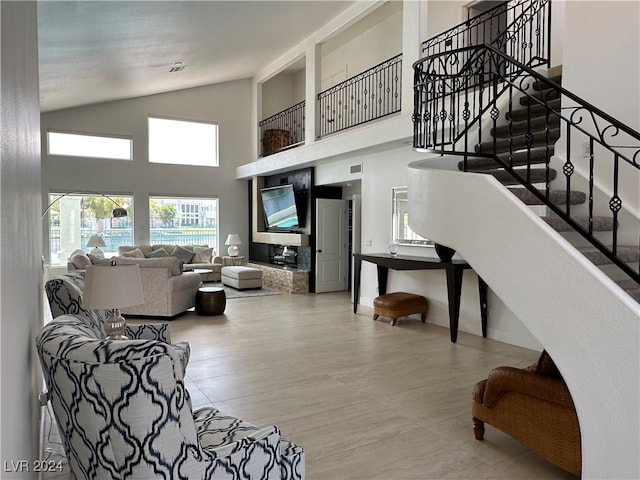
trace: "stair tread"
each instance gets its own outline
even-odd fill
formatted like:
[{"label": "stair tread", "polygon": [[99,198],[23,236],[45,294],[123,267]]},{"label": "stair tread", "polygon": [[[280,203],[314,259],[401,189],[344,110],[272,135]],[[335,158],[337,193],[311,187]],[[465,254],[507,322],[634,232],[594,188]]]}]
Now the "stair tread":
[{"label": "stair tread", "polygon": [[[640,248],[636,246],[620,245],[617,248],[617,255],[620,260],[627,263],[637,262],[640,261]],[[603,265],[613,263],[595,247],[591,246],[581,247],[577,249],[593,263],[596,265]]]},{"label": "stair tread", "polygon": [[[543,130],[531,132],[530,147],[532,148],[549,146],[550,149],[560,137],[560,129],[559,128],[549,129],[548,138],[549,143],[547,145],[547,133]],[[527,150],[527,140],[528,134],[523,135],[514,135],[512,139],[511,147],[512,151]],[[509,153],[510,143],[508,139],[501,139],[495,142],[495,153]],[[478,153],[494,153],[494,141],[488,141],[476,146],[475,151]]]},{"label": "stair tread", "polygon": [[[534,89],[539,91],[541,90],[545,90],[550,88],[548,84],[540,82],[541,81],[537,81],[533,83],[533,87]],[[547,79],[557,84],[557,85],[561,85],[562,83],[562,76],[560,73],[559,75],[555,75],[547,77]]]},{"label": "stair tread", "polygon": [[[495,177],[498,181],[504,185],[517,185],[521,183],[508,172],[502,169],[497,169],[495,170],[489,170],[478,172],[477,173],[489,174]],[[545,183],[547,179],[546,176],[546,169],[536,168],[532,168],[530,177],[533,184],[541,183]],[[549,181],[555,179],[557,172],[553,169],[549,169]],[[526,171],[523,171],[521,176],[526,177]]]},{"label": "stair tread", "polygon": [[640,285],[633,280],[627,279],[629,280],[624,280],[616,281],[617,284],[624,290],[635,300],[640,304]]},{"label": "stair tread", "polygon": [[[544,203],[530,191],[523,187],[517,188],[509,188],[509,190],[527,205],[543,205]],[[551,190],[549,193],[549,201],[555,205],[562,205],[566,204],[567,197],[566,190]],[[586,193],[579,191],[569,191],[569,200],[571,205],[583,204],[586,200]]]},{"label": "stair tread", "polygon": [[[511,157],[511,162],[509,160],[509,154],[499,154],[498,157],[506,163],[511,163],[512,167],[523,166],[529,164],[536,165],[546,163],[547,159],[553,155],[553,148],[547,153],[547,147],[536,147],[529,150],[520,150],[512,152]],[[467,171],[477,171],[494,169],[500,167],[493,158],[485,157],[471,157],[467,159]],[[458,170],[464,170],[464,161],[459,161],[458,166]]]},{"label": "stair tread", "polygon": [[559,116],[551,114],[547,122],[546,115],[536,116],[529,120],[527,119],[512,122],[511,125],[501,125],[491,129],[491,135],[500,138],[508,138],[510,131],[512,135],[523,134],[530,130],[535,131],[542,131],[547,125],[552,129],[559,128],[560,124]]},{"label": "stair tread", "polygon": [[[545,221],[553,228],[557,231],[568,232],[575,230],[565,221],[560,217],[556,215],[542,216],[541,218]],[[613,228],[613,219],[608,216],[594,216],[592,219],[593,231],[611,231]],[[589,217],[585,216],[571,216],[572,220],[585,230],[588,230],[589,226]]]},{"label": "stair tread", "polygon": [[[529,115],[532,117],[540,115],[544,115],[547,109],[544,105],[533,105],[528,108],[523,106],[513,109],[511,113],[507,112],[505,116],[506,120],[520,121],[526,119]],[[557,111],[561,108],[561,98],[550,100],[547,104],[548,107]]]},{"label": "stair tread", "polygon": [[547,103],[553,100],[560,98],[560,94],[557,90],[550,88],[542,90],[538,90],[534,93],[527,96],[521,97],[519,100],[520,105],[538,105],[540,100]]}]

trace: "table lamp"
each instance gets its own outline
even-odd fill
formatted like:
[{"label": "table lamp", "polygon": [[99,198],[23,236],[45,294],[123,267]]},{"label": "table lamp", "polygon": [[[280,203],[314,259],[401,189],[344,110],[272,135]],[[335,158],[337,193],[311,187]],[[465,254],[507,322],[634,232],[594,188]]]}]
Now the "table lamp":
[{"label": "table lamp", "polygon": [[96,309],[106,309],[111,310],[109,315],[105,320],[104,330],[110,340],[128,340],[124,334],[126,323],[119,310],[121,308],[144,304],[139,266],[135,264],[129,265],[117,265],[114,259],[110,265],[91,265],[86,268],[85,289],[83,296],[83,304],[85,308]]},{"label": "table lamp", "polygon": [[87,247],[94,247],[91,253],[94,255],[103,255],[103,251],[98,247],[106,247],[106,244],[102,236],[95,234],[97,235],[92,235],[89,239],[87,243]]},{"label": "table lamp", "polygon": [[228,251],[228,255],[232,257],[237,257],[239,254],[239,249],[237,245],[242,244],[238,234],[234,233],[229,234],[225,242],[225,245],[229,246]]}]

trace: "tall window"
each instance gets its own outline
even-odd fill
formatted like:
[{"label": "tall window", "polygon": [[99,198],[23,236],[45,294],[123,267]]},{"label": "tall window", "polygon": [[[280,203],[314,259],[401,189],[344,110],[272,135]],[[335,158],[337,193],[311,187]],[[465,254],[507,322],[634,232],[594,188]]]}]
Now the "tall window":
[{"label": "tall window", "polygon": [[155,117],[149,116],[148,121],[149,145],[149,162],[156,163],[215,167],[219,166],[218,157],[218,125],[214,123],[199,122]]},{"label": "tall window", "polygon": [[155,196],[150,198],[150,244],[207,245],[218,251],[218,199],[212,198],[176,197],[172,198]]},{"label": "tall window", "polygon": [[[49,222],[50,265],[55,266],[64,266],[73,250],[81,249],[88,253],[93,249],[86,246],[87,242],[92,235],[98,234],[103,237],[107,246],[101,248],[107,258],[117,254],[118,245],[133,245],[133,200],[131,196],[118,196],[95,194],[77,194],[51,193],[49,197],[50,207],[47,213]],[[118,205],[127,209],[128,217],[112,218],[112,212]]]},{"label": "tall window", "polygon": [[133,142],[131,138],[114,136],[64,132],[47,131],[48,147],[48,154],[53,155],[76,156],[94,158],[101,158],[121,160],[133,160],[132,150]]}]

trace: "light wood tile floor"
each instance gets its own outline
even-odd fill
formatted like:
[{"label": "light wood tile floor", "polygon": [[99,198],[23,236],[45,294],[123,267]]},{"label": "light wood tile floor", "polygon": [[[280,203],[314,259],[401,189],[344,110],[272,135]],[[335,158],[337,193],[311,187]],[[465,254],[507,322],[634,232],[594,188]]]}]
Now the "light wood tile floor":
[{"label": "light wood tile floor", "polygon": [[[449,329],[419,322],[419,318],[401,318],[396,327],[391,327],[387,319],[372,320],[371,310],[363,307],[354,316],[348,294],[343,292],[313,295],[289,294],[251,298],[229,299],[224,316],[202,317],[190,313],[171,321],[172,340],[188,340],[193,351],[187,371],[187,382],[194,408],[213,404],[221,410],[258,425],[277,424],[285,437],[305,447],[307,480],[409,479],[570,479],[574,477],[539,458],[508,436],[488,426],[484,442],[478,442],[473,437],[470,414],[471,393],[475,383],[484,378],[490,369],[498,365],[525,366],[534,362],[540,353],[460,332],[457,345],[449,342]],[[63,479],[67,476],[45,477]]]}]

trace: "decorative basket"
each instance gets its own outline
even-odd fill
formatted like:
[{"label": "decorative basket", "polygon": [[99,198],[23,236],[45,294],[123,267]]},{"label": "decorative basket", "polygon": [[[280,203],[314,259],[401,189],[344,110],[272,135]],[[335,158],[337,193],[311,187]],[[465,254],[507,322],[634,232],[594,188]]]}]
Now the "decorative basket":
[{"label": "decorative basket", "polygon": [[272,129],[264,131],[263,142],[263,156],[271,155],[290,145],[291,145],[291,134],[288,130]]}]

